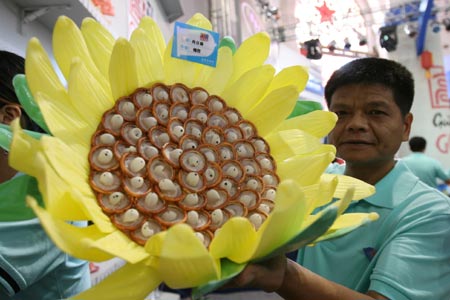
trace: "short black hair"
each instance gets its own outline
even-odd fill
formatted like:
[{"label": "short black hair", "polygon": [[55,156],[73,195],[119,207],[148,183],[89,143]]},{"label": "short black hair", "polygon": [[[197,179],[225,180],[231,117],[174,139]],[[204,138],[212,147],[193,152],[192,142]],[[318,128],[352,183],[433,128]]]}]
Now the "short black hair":
[{"label": "short black hair", "polygon": [[381,84],[392,90],[394,99],[397,105],[400,109],[403,115],[409,114],[414,98],[414,80],[411,72],[405,67],[399,63],[391,60],[380,58],[368,57],[354,60],[346,64],[334,72],[328,81],[325,87],[325,98],[329,107],[331,103],[332,96],[337,89],[344,86],[352,84]]},{"label": "short black hair", "polygon": [[[16,74],[25,74],[25,59],[18,55],[8,51],[0,50],[0,98],[10,103],[21,105],[19,100],[15,92],[13,84],[13,79]],[[25,128],[31,130],[39,132],[44,132],[25,112],[21,106],[23,119],[25,120]],[[7,104],[0,100],[0,108]]]},{"label": "short black hair", "polygon": [[411,151],[414,152],[422,152],[425,150],[426,146],[426,139],[422,137],[418,136],[413,136],[409,141],[409,146]]}]

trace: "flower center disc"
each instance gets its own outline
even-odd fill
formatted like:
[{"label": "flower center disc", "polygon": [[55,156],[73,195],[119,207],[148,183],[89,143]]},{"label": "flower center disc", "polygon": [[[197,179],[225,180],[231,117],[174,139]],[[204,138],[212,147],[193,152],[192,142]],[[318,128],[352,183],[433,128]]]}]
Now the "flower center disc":
[{"label": "flower center disc", "polygon": [[138,88],[133,94],[118,99],[114,107],[104,113],[101,123],[92,137],[92,146],[89,154],[90,170],[90,184],[104,213],[108,215],[115,226],[143,246],[149,237],[178,223],[188,223],[193,229],[207,247],[215,231],[229,219],[235,216],[247,217],[257,229],[264,222],[274,205],[276,190],[279,181],[274,160],[270,155],[268,143],[258,135],[254,125],[243,118],[237,110],[226,105],[225,101],[201,88],[190,89],[180,83],[169,86],[158,83],[149,88]]}]

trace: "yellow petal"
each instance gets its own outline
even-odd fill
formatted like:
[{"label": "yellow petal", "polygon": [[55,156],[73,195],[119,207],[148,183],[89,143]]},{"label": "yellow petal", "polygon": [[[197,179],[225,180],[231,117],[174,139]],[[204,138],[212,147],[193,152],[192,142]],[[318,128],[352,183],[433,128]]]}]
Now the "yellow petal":
[{"label": "yellow petal", "polygon": [[310,185],[316,182],[320,177],[330,163],[333,159],[335,155],[326,152],[304,157],[300,156],[279,162],[277,166],[279,175],[282,180],[287,179],[292,179],[302,186]]},{"label": "yellow petal", "polygon": [[285,119],[292,111],[298,96],[298,92],[295,86],[287,86],[273,91],[266,96],[263,100],[254,107],[247,113],[246,117],[253,122],[258,130],[259,135],[265,136],[275,129],[275,127]]},{"label": "yellow petal", "polygon": [[[44,154],[46,161],[45,165],[41,165],[42,171],[38,176],[42,178],[42,190],[48,191],[54,193],[54,190],[62,189],[59,194],[66,198],[58,200],[55,194],[49,195],[44,198],[49,204],[48,209],[57,216],[68,216],[64,219],[73,220],[91,220],[104,232],[110,232],[114,229],[108,217],[103,213],[91,188],[88,183],[88,178],[89,166],[86,158],[87,154],[81,155],[73,151],[63,143],[54,138],[43,136],[39,142],[45,150]],[[53,182],[60,182],[57,188],[52,186]]]},{"label": "yellow petal", "polygon": [[328,134],[334,127],[336,123],[337,119],[336,114],[326,111],[317,110],[312,112],[289,119],[283,121],[277,129],[277,130],[298,129],[308,132],[310,134],[320,138]]},{"label": "yellow petal", "polygon": [[[70,220],[93,220],[102,232],[111,232],[113,229],[112,224],[97,204],[95,198],[83,175],[87,172],[81,167],[83,163],[77,163],[76,159],[78,155],[70,151],[60,151],[65,147],[58,143],[56,138],[45,136],[38,141],[25,134],[20,128],[16,120],[12,125],[14,134],[11,146],[10,163],[14,168],[38,178],[39,189],[43,196],[47,210],[63,219]],[[70,162],[70,157],[74,158]],[[45,153],[42,149],[46,149]],[[68,158],[64,158],[66,154]],[[79,170],[80,174],[76,174]]]},{"label": "yellow petal", "polygon": [[154,269],[146,266],[141,263],[136,264],[127,264],[117,270],[103,280],[98,284],[87,290],[71,298],[74,300],[125,300],[141,300],[146,298],[161,282],[158,276],[158,272]]},{"label": "yellow petal", "polygon": [[[58,76],[55,72],[48,56],[38,39],[32,38],[28,44],[25,62],[26,78],[30,89],[34,97],[41,91],[45,91],[48,97],[65,105],[69,105],[70,101],[66,91]],[[45,116],[44,112],[43,112],[46,122],[48,122],[49,116]],[[38,99],[35,100],[39,103]]]},{"label": "yellow petal", "polygon": [[208,19],[201,14],[200,13],[196,13],[188,20],[187,24],[201,28],[208,30],[212,30],[212,25]]},{"label": "yellow petal", "polygon": [[250,70],[260,66],[265,62],[268,56],[270,48],[270,38],[268,34],[264,32],[259,32],[242,42],[240,46],[237,50],[233,57],[233,61],[234,69],[227,88],[238,80],[239,80],[242,75]]},{"label": "yellow petal", "polygon": [[95,75],[96,78],[104,83],[106,82],[104,77],[100,73],[91,57],[88,49],[80,30],[72,20],[65,16],[60,16],[57,20],[54,29],[52,43],[54,56],[66,80],[69,78],[71,64],[73,58],[77,57],[82,60],[89,72]]},{"label": "yellow petal", "polygon": [[38,152],[42,151],[42,149],[40,141],[33,138],[28,135],[21,129],[19,120],[13,120],[10,127],[13,133],[11,142],[10,147],[10,152],[8,158],[10,166],[18,170],[35,177],[39,174],[39,162],[36,161],[36,157],[29,154],[33,151]]},{"label": "yellow petal", "polygon": [[114,103],[109,92],[103,89],[94,76],[90,73],[80,59],[74,59],[72,65],[68,82],[68,91],[74,107],[87,123],[90,128],[97,128],[105,111],[113,107]]},{"label": "yellow petal", "polygon": [[338,182],[337,176],[330,176],[326,177],[321,177],[318,183],[306,186],[303,187],[303,191],[305,195],[306,199],[309,199],[308,214],[311,214],[316,208],[321,207],[328,203],[332,201],[333,199]]},{"label": "yellow petal", "polygon": [[111,85],[111,89],[114,101],[115,101],[121,97],[131,94],[138,86],[138,79],[135,53],[129,42],[123,38],[119,38],[116,42],[113,49],[109,69],[109,77]]},{"label": "yellow petal", "polygon": [[256,243],[256,232],[254,227],[247,218],[235,217],[226,222],[215,234],[215,236],[209,247],[211,255],[215,258],[223,258],[225,257],[237,263],[247,262],[251,257],[254,252]]},{"label": "yellow petal", "polygon": [[377,213],[371,212],[373,213],[348,213],[340,215],[333,224],[328,231],[335,231],[340,229],[357,225],[366,223],[367,222],[378,220],[379,216]]},{"label": "yellow petal", "polygon": [[198,80],[199,76],[201,76],[203,70],[208,69],[212,69],[213,67],[208,66],[197,63],[191,62],[183,59],[177,58],[172,57],[171,55],[173,40],[171,39],[167,46],[166,51],[164,57],[164,66],[165,76],[167,84],[182,83],[191,88],[195,86],[195,84]]},{"label": "yellow petal", "polygon": [[292,85],[296,87],[299,92],[303,90],[305,87],[309,77],[308,72],[304,67],[300,66],[292,66],[283,69],[275,76],[268,89],[268,91],[275,90],[285,86]]},{"label": "yellow petal", "polygon": [[[73,107],[67,92],[53,69],[51,62],[42,46],[38,40],[34,38],[30,40],[27,51],[25,63],[27,81],[34,97],[39,106],[49,128],[53,135],[60,137],[65,140],[71,139],[76,141],[76,143],[87,143],[81,137],[86,133],[85,129],[87,125],[79,114]],[[52,100],[51,108],[43,102]],[[89,139],[86,141],[89,143]]]},{"label": "yellow petal", "polygon": [[65,105],[56,101],[52,101],[45,93],[38,93],[35,98],[39,104],[40,109],[45,117],[46,123],[54,136],[62,140],[66,144],[74,148],[73,151],[79,151],[80,154],[86,152],[90,144],[91,137],[95,129],[91,127],[80,118],[75,110],[70,109],[71,104]]},{"label": "yellow petal", "polygon": [[72,201],[61,201],[61,199],[67,196],[67,190],[65,186],[65,182],[55,173],[42,153],[42,149],[41,142],[32,138],[19,129],[16,122],[12,127],[14,132],[9,161],[14,168],[38,178],[39,191],[42,193],[45,204],[48,209],[60,214],[61,218],[72,220],[81,220],[86,219],[80,207]]},{"label": "yellow petal", "polygon": [[164,39],[164,37],[160,29],[156,23],[153,19],[147,16],[144,16],[140,21],[138,28],[142,29],[150,40],[153,46],[159,55],[159,60],[161,61],[166,48],[166,43]]},{"label": "yellow petal", "polygon": [[161,278],[166,284],[172,288],[185,288],[199,285],[211,280],[215,280],[219,278],[220,272],[218,261],[213,258],[200,240],[195,235],[191,227],[185,224],[178,224],[169,229],[165,238],[159,262],[161,266],[159,270]]},{"label": "yellow petal", "polygon": [[338,206],[338,216],[342,214],[348,207],[354,197],[355,189],[355,187],[353,186],[349,188],[348,188],[342,199],[341,199],[332,204]]},{"label": "yellow petal", "polygon": [[349,176],[344,175],[330,174],[323,174],[322,177],[337,176],[338,180],[338,185],[335,192],[335,198],[343,198],[348,188],[355,187],[355,191],[354,195],[353,200],[357,200],[365,198],[370,196],[375,193],[375,187],[360,180]]},{"label": "yellow petal", "polygon": [[239,110],[242,115],[246,117],[246,114],[250,109],[264,94],[267,88],[267,86],[271,81],[276,70],[270,65],[263,65],[250,70],[244,74],[235,84],[228,86],[222,94],[222,96],[229,106],[234,107]]},{"label": "yellow petal", "polygon": [[308,134],[300,130],[293,129],[291,130],[286,130],[277,132],[273,132],[265,137],[266,141],[269,143],[271,150],[271,154],[277,161],[281,161],[294,156],[299,155],[310,153],[317,150],[322,144],[318,138]]},{"label": "yellow petal", "polygon": [[206,69],[205,73],[199,74],[198,81],[198,85],[203,87],[211,94],[222,96],[222,94],[230,76],[231,76],[233,69],[233,55],[231,49],[227,47],[220,47],[218,53],[218,59],[217,64],[215,68]]},{"label": "yellow petal", "polygon": [[326,233],[314,241],[314,243],[339,237],[348,233],[356,229],[361,226],[363,226],[371,222],[376,221],[379,217],[378,213],[371,212],[373,213],[347,213],[340,216],[327,231]]},{"label": "yellow petal", "polygon": [[116,256],[121,258],[131,263],[136,263],[142,261],[149,256],[142,247],[133,242],[124,234],[117,230],[109,234],[106,234],[98,230],[95,225],[81,228],[71,225],[60,219],[56,218],[38,205],[34,198],[28,197],[27,202],[39,218],[43,226],[48,234],[59,248],[71,255],[78,258],[93,261],[101,261],[108,260]]},{"label": "yellow petal", "polygon": [[280,183],[277,189],[276,205],[273,211],[257,232],[259,242],[253,258],[259,258],[268,254],[291,239],[301,230],[303,221],[305,220],[307,208],[303,193],[298,185],[294,181],[288,180]]},{"label": "yellow petal", "polygon": [[[195,86],[199,79],[198,79],[205,70],[213,69],[213,67],[208,66],[201,64],[192,62],[182,59],[172,57],[173,37],[169,42],[167,46],[166,50],[164,54],[164,68],[166,81],[168,84],[172,84],[180,82],[191,88]],[[211,30],[211,23],[203,15],[199,14],[195,14],[187,23],[194,26],[208,30]]]},{"label": "yellow petal", "polygon": [[108,78],[109,61],[112,51],[114,43],[114,38],[108,30],[106,29],[99,23],[90,17],[83,19],[82,24],[80,29],[90,53],[91,56],[96,66],[103,76],[104,78]]},{"label": "yellow petal", "polygon": [[158,81],[162,81],[164,78],[162,59],[158,49],[151,41],[143,29],[139,28],[133,31],[130,42],[136,54],[136,61],[139,68],[137,68],[139,82],[139,86],[146,86],[153,82]]}]

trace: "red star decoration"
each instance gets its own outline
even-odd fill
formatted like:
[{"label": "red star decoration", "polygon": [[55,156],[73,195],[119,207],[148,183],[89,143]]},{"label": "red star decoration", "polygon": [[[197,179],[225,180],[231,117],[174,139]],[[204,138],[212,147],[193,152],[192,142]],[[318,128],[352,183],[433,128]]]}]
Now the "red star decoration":
[{"label": "red star decoration", "polygon": [[328,21],[331,23],[333,23],[333,18],[332,20],[333,15],[335,12],[335,10],[331,10],[327,5],[325,1],[324,1],[323,5],[319,7],[317,5],[316,8],[320,13],[321,17],[321,23]]}]

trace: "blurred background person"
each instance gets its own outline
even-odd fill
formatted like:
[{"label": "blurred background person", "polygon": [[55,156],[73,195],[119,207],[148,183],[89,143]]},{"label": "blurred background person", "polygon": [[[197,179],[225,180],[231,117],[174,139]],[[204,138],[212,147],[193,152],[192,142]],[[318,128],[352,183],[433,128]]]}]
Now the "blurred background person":
[{"label": "blurred background person", "polygon": [[[21,193],[22,197],[18,199],[8,199],[12,194],[0,193],[0,205],[2,212],[0,216],[0,299],[5,300],[19,299],[54,300],[68,298],[90,287],[90,276],[88,262],[74,258],[62,252],[47,236],[38,219],[32,216],[18,220],[12,217],[12,212],[21,206],[25,209],[25,200],[26,192]],[[22,127],[36,131],[42,131],[24,112],[15,93],[12,82],[14,75],[24,73],[24,58],[7,51],[0,51],[0,123],[8,125],[16,118],[20,118]],[[6,186],[14,184],[13,180],[24,175],[11,168],[8,164],[8,152],[3,150],[0,154],[0,188],[5,191]],[[8,203],[15,203],[13,208],[8,208]]]},{"label": "blurred background person", "polygon": [[447,186],[450,185],[450,177],[448,173],[444,169],[441,163],[437,160],[425,154],[426,147],[427,143],[425,138],[418,136],[413,136],[409,141],[409,146],[412,153],[402,159],[410,170],[422,181],[431,187],[438,188],[439,180],[445,183]]}]

